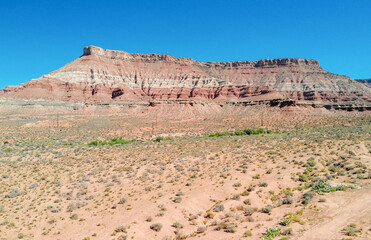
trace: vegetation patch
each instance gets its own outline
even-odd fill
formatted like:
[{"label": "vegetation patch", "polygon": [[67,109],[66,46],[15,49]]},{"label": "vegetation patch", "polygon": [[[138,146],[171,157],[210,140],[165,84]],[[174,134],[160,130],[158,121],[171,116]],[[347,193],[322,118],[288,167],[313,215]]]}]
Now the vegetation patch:
[{"label": "vegetation patch", "polygon": [[250,135],[256,135],[267,134],[271,134],[272,132],[271,130],[263,129],[264,128],[260,128],[258,129],[247,129],[240,131],[242,130],[231,132],[218,132],[208,135],[208,137],[216,137],[229,136],[233,136]]},{"label": "vegetation patch", "polygon": [[267,232],[265,233],[263,238],[261,239],[264,240],[270,240],[276,237],[281,235],[281,229],[279,228],[274,227],[272,228],[267,229]]},{"label": "vegetation patch", "polygon": [[332,186],[324,181],[319,181],[312,187],[312,191],[319,193],[326,193],[338,191],[343,191],[347,188],[341,185],[336,186]]},{"label": "vegetation patch", "polygon": [[137,141],[135,139],[129,140],[122,139],[121,137],[119,138],[115,138],[108,140],[110,141],[105,141],[97,140],[90,142],[86,145],[91,146],[98,146],[111,145],[109,146],[118,145],[123,145],[132,143]]}]

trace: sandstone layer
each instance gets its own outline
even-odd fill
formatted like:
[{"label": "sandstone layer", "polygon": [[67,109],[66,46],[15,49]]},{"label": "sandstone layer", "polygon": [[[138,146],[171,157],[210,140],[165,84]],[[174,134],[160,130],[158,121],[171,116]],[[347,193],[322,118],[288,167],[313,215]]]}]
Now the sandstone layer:
[{"label": "sandstone layer", "polygon": [[136,101],[171,100],[191,100],[214,101],[238,100],[255,101],[278,99],[307,100],[335,103],[354,102],[369,103],[371,99],[371,90],[367,85],[357,82],[349,77],[330,73],[324,70],[316,60],[300,59],[268,59],[257,61],[214,62],[199,62],[189,58],[177,58],[169,55],[149,54],[132,54],[121,51],[107,50],[94,46],[84,47],[84,52],[82,56],[70,63],[55,71],[21,85],[8,87],[0,91],[0,98],[41,99],[77,102]]}]

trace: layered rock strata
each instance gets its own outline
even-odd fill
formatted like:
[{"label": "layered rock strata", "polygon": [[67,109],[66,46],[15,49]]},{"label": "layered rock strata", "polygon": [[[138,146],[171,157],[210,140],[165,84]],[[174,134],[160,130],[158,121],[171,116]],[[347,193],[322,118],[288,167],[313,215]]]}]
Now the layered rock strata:
[{"label": "layered rock strata", "polygon": [[257,61],[214,62],[199,62],[189,58],[177,58],[169,55],[149,54],[132,54],[121,51],[107,50],[94,46],[84,47],[84,52],[82,56],[72,62],[53,72],[18,86],[8,87],[0,91],[0,98],[45,99],[73,102],[134,101],[169,100],[203,100],[212,101],[241,100],[255,101],[277,99],[310,100],[324,102],[371,102],[371,89],[349,77],[330,73],[324,70],[316,60],[300,59],[268,59]]}]

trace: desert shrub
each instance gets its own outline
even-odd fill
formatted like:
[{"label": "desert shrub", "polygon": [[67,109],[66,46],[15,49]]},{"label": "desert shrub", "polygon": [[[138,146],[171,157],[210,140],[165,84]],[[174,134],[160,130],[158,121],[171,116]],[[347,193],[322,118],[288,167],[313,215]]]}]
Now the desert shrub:
[{"label": "desert shrub", "polygon": [[253,207],[248,207],[246,208],[244,213],[246,214],[244,215],[250,216],[257,211],[257,208]]},{"label": "desert shrub", "polygon": [[[175,239],[177,240],[186,239],[187,237],[187,235],[183,233],[184,232],[178,229],[176,232],[176,234]],[[171,240],[170,236],[168,239],[169,240]]]},{"label": "desert shrub", "polygon": [[174,222],[172,226],[173,226],[173,227],[178,229],[183,228],[183,225],[179,222]]},{"label": "desert shrub", "polygon": [[214,212],[217,212],[224,211],[224,206],[221,204],[217,204],[213,209]]},{"label": "desert shrub", "polygon": [[59,209],[55,207],[56,208],[54,208],[50,211],[53,213],[58,213],[60,210]]},{"label": "desert shrub", "polygon": [[265,213],[270,213],[272,211],[274,207],[271,205],[266,205],[266,206],[262,208],[262,212]]},{"label": "desert shrub", "polygon": [[207,218],[211,218],[211,219],[215,217],[215,214],[211,212],[207,212],[205,216],[203,217]]},{"label": "desert shrub", "polygon": [[237,183],[233,184],[233,187],[241,187],[242,184],[240,183]]},{"label": "desert shrub", "polygon": [[229,136],[232,134],[228,132],[216,132],[218,133],[214,133],[207,136],[210,137],[216,137]]},{"label": "desert shrub", "polygon": [[150,228],[151,229],[158,232],[163,228],[163,225],[160,223],[155,223],[151,225]]},{"label": "desert shrub", "polygon": [[122,145],[132,143],[136,141],[137,140],[125,140],[120,137],[121,138],[114,138],[108,141],[106,141],[96,140],[88,143],[87,145],[90,146],[98,146],[111,145],[109,146],[118,145]]},{"label": "desert shrub", "polygon": [[299,181],[303,182],[307,182],[309,179],[308,175],[306,174],[300,174],[299,177]]},{"label": "desert shrub", "polygon": [[91,146],[102,146],[107,144],[107,142],[105,141],[96,140],[91,142],[90,142],[86,145]]},{"label": "desert shrub", "polygon": [[136,141],[137,140],[125,140],[120,137],[121,138],[115,138],[111,139],[108,143],[110,145],[120,145],[132,143]]},{"label": "desert shrub", "polygon": [[127,228],[124,226],[120,226],[116,227],[115,231],[116,233],[121,232],[127,233],[125,232],[127,232]]},{"label": "desert shrub", "polygon": [[182,200],[183,199],[179,196],[176,196],[173,201],[175,203],[180,203]]},{"label": "desert shrub", "polygon": [[303,194],[302,199],[302,203],[304,204],[308,204],[313,197],[313,194],[311,192],[307,192]]},{"label": "desert shrub", "polygon": [[282,233],[282,235],[291,235],[293,232],[292,228],[287,228],[289,229],[285,229]]},{"label": "desert shrub", "polygon": [[294,201],[290,198],[284,198],[282,202],[282,204],[292,204],[293,202]]},{"label": "desert shrub", "polygon": [[240,198],[240,194],[234,194],[232,199],[235,200],[239,200]]},{"label": "desert shrub", "polygon": [[164,140],[164,137],[158,136],[160,137],[156,137],[155,141],[158,142],[160,142]]},{"label": "desert shrub", "polygon": [[243,196],[248,196],[250,194],[248,190],[243,191],[240,195]]},{"label": "desert shrub", "polygon": [[225,232],[231,233],[235,233],[236,231],[236,225],[230,224],[232,225],[227,225],[225,229]]},{"label": "desert shrub", "polygon": [[121,198],[118,203],[119,204],[124,204],[128,201],[124,198]]},{"label": "desert shrub", "polygon": [[281,235],[281,230],[280,228],[276,228],[275,227],[267,229],[267,232],[265,233],[263,238],[261,239],[264,240],[270,240],[276,237]]},{"label": "desert shrub", "polygon": [[281,220],[279,224],[283,226],[289,226],[291,222],[292,221],[288,218],[285,218]]},{"label": "desert shrub", "polygon": [[245,233],[244,231],[243,237],[251,237],[252,236],[252,232],[250,231],[246,231]]},{"label": "desert shrub", "polygon": [[256,188],[252,185],[250,185],[247,190],[249,192],[251,192]]},{"label": "desert shrub", "polygon": [[245,135],[245,132],[243,131],[236,131],[235,130],[234,135],[238,136]]},{"label": "desert shrub", "polygon": [[262,187],[267,187],[268,185],[268,183],[264,182],[259,183],[259,186]]},{"label": "desert shrub", "polygon": [[270,134],[273,132],[270,130],[268,130],[261,128],[257,129],[247,129],[240,131],[240,130],[232,132],[218,132],[208,135],[208,137],[216,137],[229,136],[233,136],[250,135],[268,134]]},{"label": "desert shrub", "polygon": [[76,207],[74,203],[70,203],[67,207],[67,212],[71,212],[75,210],[76,208]]},{"label": "desert shrub", "polygon": [[10,148],[7,148],[3,151],[6,152],[10,152],[14,149]]},{"label": "desert shrub", "polygon": [[23,194],[16,189],[13,189],[9,192],[11,193],[6,194],[5,197],[6,198],[15,198]]},{"label": "desert shrub", "polygon": [[314,167],[316,164],[315,160],[313,157],[307,160],[307,166],[312,167]]},{"label": "desert shrub", "polygon": [[353,224],[350,224],[343,228],[343,231],[345,235],[350,236],[357,236],[357,233],[360,233],[362,230],[362,228],[357,229],[356,224],[352,223]]},{"label": "desert shrub", "polygon": [[338,186],[332,186],[324,181],[319,181],[312,187],[312,191],[321,193],[325,193],[337,191],[343,191],[347,189],[345,187],[340,185]]},{"label": "desert shrub", "polygon": [[116,239],[119,240],[127,240],[127,235],[121,235]]},{"label": "desert shrub", "polygon": [[204,226],[199,226],[197,229],[197,233],[201,233],[205,232],[207,228]]}]

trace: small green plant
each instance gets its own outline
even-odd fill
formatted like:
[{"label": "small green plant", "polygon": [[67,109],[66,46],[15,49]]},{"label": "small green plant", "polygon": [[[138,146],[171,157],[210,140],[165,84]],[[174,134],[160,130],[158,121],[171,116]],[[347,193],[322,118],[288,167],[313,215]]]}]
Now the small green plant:
[{"label": "small green plant", "polygon": [[158,142],[160,142],[164,140],[164,137],[158,136],[160,137],[156,137],[155,141]]},{"label": "small green plant", "polygon": [[307,160],[307,166],[312,167],[313,167],[317,164],[316,163],[313,157]]},{"label": "small green plant", "polygon": [[263,238],[261,239],[264,240],[270,240],[276,237],[281,235],[281,229],[279,228],[274,227],[272,228],[267,229],[267,232],[265,233]]},{"label": "small green plant", "polygon": [[356,224],[352,223],[343,228],[343,231],[345,235],[350,236],[357,236],[357,232],[358,233],[362,232],[362,228],[357,229]]},{"label": "small green plant", "polygon": [[288,218],[285,218],[281,220],[279,224],[283,226],[289,226],[291,222],[292,221]]}]

